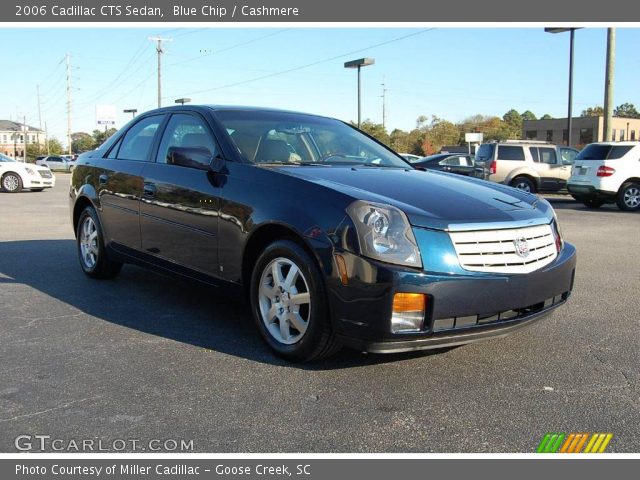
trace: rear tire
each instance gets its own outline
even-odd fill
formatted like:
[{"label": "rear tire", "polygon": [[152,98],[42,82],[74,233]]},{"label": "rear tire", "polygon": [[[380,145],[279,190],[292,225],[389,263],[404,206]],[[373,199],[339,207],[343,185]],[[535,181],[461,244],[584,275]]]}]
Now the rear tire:
[{"label": "rear tire", "polygon": [[289,240],[280,240],[272,243],[263,251],[255,264],[251,279],[250,294],[251,307],[254,320],[264,340],[277,355],[291,361],[306,362],[330,356],[340,350],[341,346],[335,337],[330,320],[323,278],[313,258],[298,244]]},{"label": "rear tire", "polygon": [[592,199],[586,199],[588,200],[583,200],[582,202],[587,208],[591,209],[595,209],[599,208],[605,203],[600,200]]},{"label": "rear tire", "polygon": [[618,193],[616,202],[620,210],[627,211],[636,211],[640,210],[640,184],[632,182],[628,182],[623,184]]},{"label": "rear tire", "polygon": [[11,172],[4,174],[1,181],[2,190],[8,193],[17,193],[22,191],[23,187],[23,183],[21,178],[18,174]]},{"label": "rear tire", "polygon": [[92,278],[99,279],[114,278],[120,271],[122,267],[122,263],[110,260],[104,245],[104,239],[99,218],[95,210],[92,206],[87,206],[81,213],[78,221],[76,235],[78,256],[81,267],[86,275]]},{"label": "rear tire", "polygon": [[529,178],[520,176],[522,177],[517,177],[511,181],[510,186],[525,191],[525,192],[535,194],[537,190],[535,184]]}]

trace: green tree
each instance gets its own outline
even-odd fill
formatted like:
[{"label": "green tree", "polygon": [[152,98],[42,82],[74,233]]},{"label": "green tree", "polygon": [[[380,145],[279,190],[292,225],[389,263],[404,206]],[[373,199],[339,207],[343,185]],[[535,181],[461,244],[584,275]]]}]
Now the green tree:
[{"label": "green tree", "polygon": [[433,116],[424,136],[422,149],[425,155],[429,155],[437,152],[445,145],[458,145],[460,142],[460,128],[452,122]]},{"label": "green tree", "polygon": [[634,105],[630,103],[623,103],[614,109],[613,115],[617,117],[630,118],[640,118],[640,113],[636,109]]},{"label": "green tree", "polygon": [[63,154],[64,150],[60,141],[54,137],[48,140],[48,148],[49,152],[47,152],[51,155],[59,155]]},{"label": "green tree", "polygon": [[360,129],[369,135],[373,137],[386,145],[390,145],[390,137],[385,128],[382,124],[375,123],[369,119],[365,119],[361,124]]},{"label": "green tree", "polygon": [[521,114],[522,119],[525,120],[537,120],[537,118],[535,114],[529,110],[527,110]]},{"label": "green tree", "polygon": [[507,138],[518,138],[521,136],[523,121],[523,116],[519,112],[514,109],[511,109],[503,115],[502,121],[503,120],[507,127]]},{"label": "green tree", "polygon": [[553,117],[549,114],[544,114],[541,118],[543,120],[547,120],[555,118]]},{"label": "green tree", "polygon": [[95,148],[96,144],[95,140],[93,136],[87,133],[83,132],[76,132],[71,135],[72,141],[72,149],[73,153],[80,153],[92,150]]},{"label": "green tree", "polygon": [[604,115],[604,111],[602,106],[596,105],[597,106],[587,108],[581,112],[581,117],[595,117]]},{"label": "green tree", "polygon": [[106,130],[94,130],[92,134],[95,142],[95,148],[101,145],[110,137],[118,131],[114,128],[110,128]]}]

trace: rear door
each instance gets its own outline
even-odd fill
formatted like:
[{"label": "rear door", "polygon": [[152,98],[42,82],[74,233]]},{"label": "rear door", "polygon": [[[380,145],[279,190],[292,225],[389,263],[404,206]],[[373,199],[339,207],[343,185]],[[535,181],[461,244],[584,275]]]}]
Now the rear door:
[{"label": "rear door", "polygon": [[213,276],[218,276],[218,215],[220,200],[219,175],[207,170],[207,165],[195,165],[191,168],[167,163],[169,147],[207,148],[211,158],[221,155],[218,144],[207,122],[197,113],[175,113],[168,122],[159,145],[155,161],[145,166],[143,194],[140,209],[140,224],[143,251],[167,261]]},{"label": "rear door", "polygon": [[143,190],[143,182],[142,171],[144,165],[151,160],[151,155],[158,130],[166,115],[154,115],[142,118],[136,123],[132,125],[124,135],[109,151],[108,156],[97,161],[98,171],[98,193],[102,209],[102,220],[107,240],[116,247],[123,247],[140,250],[141,246],[139,215],[139,203]]},{"label": "rear door", "polygon": [[558,157],[556,148],[551,146],[541,146],[539,147],[529,147],[534,163],[534,168],[537,172],[540,178],[540,183],[541,189],[549,191],[556,191],[565,187],[567,179],[570,173],[570,167],[562,164],[561,159]]}]

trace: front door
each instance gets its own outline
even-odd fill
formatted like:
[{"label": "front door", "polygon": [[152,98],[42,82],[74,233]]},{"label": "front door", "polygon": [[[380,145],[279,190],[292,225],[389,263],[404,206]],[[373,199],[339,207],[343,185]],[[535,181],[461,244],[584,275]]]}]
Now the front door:
[{"label": "front door", "polygon": [[160,142],[155,162],[145,165],[143,193],[140,209],[140,220],[143,251],[168,261],[214,276],[218,276],[218,231],[219,191],[216,174],[206,169],[167,164],[168,150],[173,147],[207,148],[212,158],[219,155],[220,150],[209,127],[203,118],[195,114],[178,113],[171,116]]}]

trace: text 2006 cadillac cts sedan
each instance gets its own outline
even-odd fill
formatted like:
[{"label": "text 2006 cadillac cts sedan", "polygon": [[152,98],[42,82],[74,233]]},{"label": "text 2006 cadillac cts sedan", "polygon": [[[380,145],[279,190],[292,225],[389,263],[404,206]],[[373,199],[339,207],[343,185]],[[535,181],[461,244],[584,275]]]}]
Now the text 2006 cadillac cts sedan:
[{"label": "text 2006 cadillac cts sedan", "polygon": [[566,302],[572,290],[576,260],[575,248],[562,240],[553,208],[545,200],[512,188],[449,174],[417,170],[388,148],[341,121],[307,114],[241,107],[179,106],[149,111],[131,121],[97,150],[80,156],[71,181],[70,202],[80,264],[86,274],[95,278],[115,277],[123,263],[135,263],[216,285],[226,282],[245,287],[258,330],[273,350],[286,358],[303,361],[328,356],[342,345],[373,352],[397,352],[457,345],[506,334],[533,322]]}]

